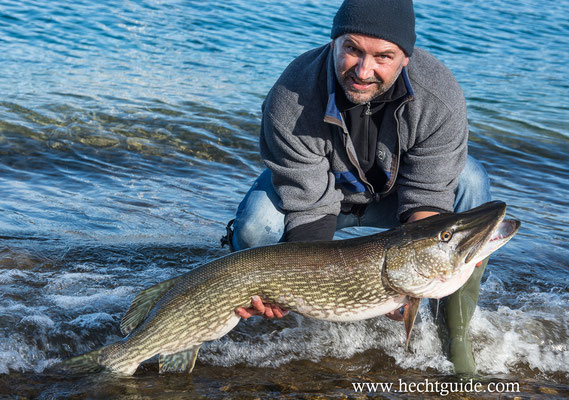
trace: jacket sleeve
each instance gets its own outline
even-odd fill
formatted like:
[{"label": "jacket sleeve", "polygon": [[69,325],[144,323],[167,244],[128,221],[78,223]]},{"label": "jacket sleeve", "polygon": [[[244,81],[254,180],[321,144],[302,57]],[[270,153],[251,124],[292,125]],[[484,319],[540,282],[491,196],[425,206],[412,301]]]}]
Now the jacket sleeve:
[{"label": "jacket sleeve", "polygon": [[280,207],[285,214],[285,232],[299,226],[317,221],[329,215],[338,215],[340,211],[340,203],[343,198],[341,191],[335,188],[335,179],[330,170],[330,165],[327,156],[326,140],[318,135],[318,130],[310,126],[310,119],[303,116],[301,111],[296,115],[290,115],[290,110],[294,108],[281,106],[282,112],[278,112],[278,117],[271,112],[272,108],[264,104],[260,140],[261,155],[265,163],[272,173],[272,182],[276,192],[280,198]]},{"label": "jacket sleeve", "polygon": [[459,176],[465,166],[467,154],[468,124],[464,97],[461,90],[459,99],[451,108],[441,102],[433,101],[424,111],[421,115],[421,121],[416,125],[415,142],[402,156],[398,182],[399,209],[398,214],[401,221],[405,220],[415,211],[424,210],[445,211],[452,212],[454,208],[455,192]]}]

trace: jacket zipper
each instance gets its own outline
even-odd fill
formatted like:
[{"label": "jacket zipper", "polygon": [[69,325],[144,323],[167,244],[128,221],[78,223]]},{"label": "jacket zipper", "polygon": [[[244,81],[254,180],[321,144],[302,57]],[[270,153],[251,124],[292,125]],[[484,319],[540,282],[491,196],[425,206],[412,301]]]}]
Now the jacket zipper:
[{"label": "jacket zipper", "polygon": [[375,193],[373,188],[371,184],[367,180],[360,166],[356,156],[350,151],[348,143],[350,143],[353,149],[353,144],[349,135],[349,133],[345,124],[343,115],[341,115],[341,123],[340,128],[341,126],[343,132],[344,146],[349,159],[352,164],[356,169],[358,176],[363,183],[373,195]]},{"label": "jacket zipper", "polygon": [[387,189],[386,191],[381,191],[381,193],[378,193],[379,199],[383,198],[393,192],[394,186],[394,182],[396,179],[400,165],[400,142],[401,138],[400,131],[400,123],[399,119],[397,115],[398,111],[406,104],[413,100],[413,96],[410,95],[398,106],[394,112],[394,117],[396,121],[397,137],[396,151],[394,152],[393,157],[397,157],[397,162],[394,170],[391,174],[390,180],[386,183]]},{"label": "jacket zipper", "polygon": [[[351,142],[347,129],[344,123],[343,124],[344,135],[346,151],[349,159],[356,168],[359,177],[362,182],[367,188],[370,192],[373,197],[377,197],[377,196],[373,187],[368,181],[366,176],[360,166],[356,156],[349,151],[347,144],[348,139]],[[365,116],[364,121],[364,131],[366,134],[366,144],[369,136],[368,130],[369,128],[369,119],[371,114],[372,114],[370,102],[367,102],[363,114]]]},{"label": "jacket zipper", "polygon": [[[365,148],[367,149],[369,145],[369,120],[372,113],[371,111],[371,107],[370,102],[366,102],[366,107],[363,113],[364,119],[364,138]],[[365,162],[369,161],[367,158],[368,153],[366,153],[365,156]]]}]

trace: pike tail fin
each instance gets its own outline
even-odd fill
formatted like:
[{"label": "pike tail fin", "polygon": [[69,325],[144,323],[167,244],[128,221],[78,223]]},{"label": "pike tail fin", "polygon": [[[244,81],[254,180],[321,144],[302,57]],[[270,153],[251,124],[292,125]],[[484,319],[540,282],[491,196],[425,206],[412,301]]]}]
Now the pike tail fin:
[{"label": "pike tail fin", "polygon": [[80,355],[56,364],[50,368],[50,371],[55,373],[78,374],[87,374],[101,372],[105,367],[99,363],[101,353],[104,348],[102,348],[97,350]]}]

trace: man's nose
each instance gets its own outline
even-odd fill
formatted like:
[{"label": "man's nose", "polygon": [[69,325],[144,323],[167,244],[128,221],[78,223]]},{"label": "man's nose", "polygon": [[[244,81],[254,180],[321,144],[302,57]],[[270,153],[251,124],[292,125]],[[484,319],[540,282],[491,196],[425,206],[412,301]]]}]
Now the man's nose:
[{"label": "man's nose", "polygon": [[355,71],[358,79],[361,80],[366,80],[374,76],[373,63],[373,58],[369,56],[365,55],[360,57]]}]

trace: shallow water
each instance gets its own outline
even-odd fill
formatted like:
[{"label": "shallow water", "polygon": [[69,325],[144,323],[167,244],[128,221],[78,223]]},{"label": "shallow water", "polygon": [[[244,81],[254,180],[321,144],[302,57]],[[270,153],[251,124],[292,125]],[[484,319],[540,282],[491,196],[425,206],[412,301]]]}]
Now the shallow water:
[{"label": "shallow water", "polygon": [[[227,398],[337,398],[366,396],[355,392],[352,382],[455,381],[425,303],[410,351],[405,351],[402,326],[385,318],[347,324],[324,323],[293,316],[277,321],[247,320],[223,339],[204,345],[192,376],[159,376],[152,362],[128,380],[104,376],[56,377],[44,373],[45,368],[59,360],[118,340],[120,319],[137,291],[225,254],[218,241],[244,193],[262,168],[257,145],[261,101],[284,67],[298,54],[328,41],[329,26],[340,1],[245,2],[126,2],[0,1],[0,93],[0,330],[0,397],[67,398]],[[482,283],[480,302],[471,326],[481,382],[521,382],[521,396],[536,398],[569,397],[569,245],[568,213],[569,183],[569,108],[565,99],[569,29],[566,0],[546,5],[534,0],[475,3],[416,1],[418,45],[429,49],[452,70],[466,93],[471,131],[469,152],[482,161],[491,176],[493,197],[507,202],[509,215],[523,221],[519,234],[492,258]],[[385,398],[403,398],[411,394],[381,393]]]}]

